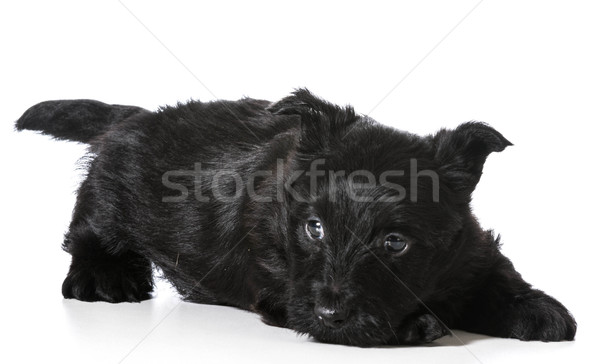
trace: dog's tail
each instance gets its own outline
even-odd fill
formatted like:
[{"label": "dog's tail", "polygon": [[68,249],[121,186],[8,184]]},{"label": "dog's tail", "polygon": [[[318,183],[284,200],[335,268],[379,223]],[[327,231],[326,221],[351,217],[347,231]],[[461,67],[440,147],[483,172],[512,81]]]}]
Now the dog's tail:
[{"label": "dog's tail", "polygon": [[58,139],[90,143],[93,138],[106,132],[112,124],[119,122],[137,114],[149,111],[139,107],[119,105],[108,105],[97,100],[68,100],[46,101],[35,105],[28,109],[16,122],[16,129],[20,131],[25,129],[40,131],[44,134],[50,135]]}]

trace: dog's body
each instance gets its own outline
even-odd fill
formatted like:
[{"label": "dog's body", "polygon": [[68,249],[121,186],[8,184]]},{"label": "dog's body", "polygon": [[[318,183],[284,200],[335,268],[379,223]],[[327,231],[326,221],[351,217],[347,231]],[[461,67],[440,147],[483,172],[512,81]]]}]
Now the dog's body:
[{"label": "dog's body", "polygon": [[[573,340],[577,324],[562,304],[526,283],[499,250],[499,240],[481,228],[469,209],[470,195],[478,183],[486,156],[511,144],[499,133],[483,123],[467,123],[425,138],[401,132],[354,114],[353,109],[334,106],[302,90],[276,103],[250,99],[206,103],[194,102],[151,112],[136,107],[109,105],[90,100],[54,101],[34,105],[17,122],[17,129],[39,130],[60,139],[90,143],[89,173],[79,189],[78,198],[64,247],[74,258],[63,288],[63,296],[88,301],[140,301],[150,297],[152,286],[152,264],[156,265],[187,301],[229,305],[258,312],[266,323],[290,328],[322,341],[352,345],[409,344],[429,342],[448,333],[448,326],[495,336],[544,341]],[[373,184],[370,175],[380,177]]]}]

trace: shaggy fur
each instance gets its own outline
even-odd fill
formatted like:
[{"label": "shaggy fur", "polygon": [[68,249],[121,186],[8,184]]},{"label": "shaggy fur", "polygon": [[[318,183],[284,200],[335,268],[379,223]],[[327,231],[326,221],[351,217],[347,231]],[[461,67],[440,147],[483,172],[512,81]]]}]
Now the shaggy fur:
[{"label": "shaggy fur", "polygon": [[267,324],[286,327],[325,342],[362,346],[427,343],[449,333],[451,327],[494,336],[547,341],[574,340],[576,321],[560,302],[527,284],[499,249],[499,238],[481,228],[470,209],[470,200],[488,155],[512,144],[487,124],[471,122],[424,137],[399,131],[317,98],[306,90],[300,90],[275,103],[247,98],[238,101],[190,102],[152,112],[132,106],[109,105],[90,100],[49,101],[31,107],[16,123],[17,129],[37,130],[57,138],[89,143],[88,175],[80,186],[72,220],[64,241],[64,249],[72,255],[72,263],[62,288],[64,297],[87,301],[134,302],[151,298],[153,265],[157,266],[186,301],[235,306],[258,313]]}]

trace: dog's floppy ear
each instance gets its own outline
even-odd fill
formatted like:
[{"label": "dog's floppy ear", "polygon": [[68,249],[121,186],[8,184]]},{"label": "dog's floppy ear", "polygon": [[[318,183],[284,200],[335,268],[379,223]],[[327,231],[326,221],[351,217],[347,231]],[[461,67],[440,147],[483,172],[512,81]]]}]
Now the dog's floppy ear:
[{"label": "dog's floppy ear", "polygon": [[440,130],[433,138],[435,149],[435,158],[440,167],[440,176],[456,190],[469,193],[473,191],[480,179],[485,161],[490,153],[503,151],[508,146],[513,145],[503,135],[485,123],[479,122],[468,122],[460,125],[454,130]]},{"label": "dog's floppy ear", "polygon": [[299,116],[301,124],[301,146],[310,149],[322,149],[327,148],[333,143],[340,140],[351,127],[355,123],[360,119],[356,114],[353,108],[349,106],[343,107],[337,106],[319,98],[303,87],[293,92],[291,96],[286,97],[270,106],[268,110],[274,114],[279,115],[295,115]]}]

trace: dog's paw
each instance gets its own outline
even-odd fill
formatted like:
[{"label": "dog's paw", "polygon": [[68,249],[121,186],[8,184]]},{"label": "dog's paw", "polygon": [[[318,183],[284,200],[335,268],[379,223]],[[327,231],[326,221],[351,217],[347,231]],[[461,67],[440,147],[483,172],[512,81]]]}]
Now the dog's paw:
[{"label": "dog's paw", "polygon": [[153,287],[152,281],[148,277],[146,273],[126,271],[121,269],[112,269],[108,270],[98,267],[73,264],[69,272],[62,285],[62,293],[65,298],[74,298],[78,300],[91,302],[96,301],[104,301],[113,303],[124,302],[138,302],[150,298]]},{"label": "dog's paw", "polygon": [[535,294],[529,295],[518,299],[512,310],[511,319],[512,326],[509,331],[509,337],[515,338],[526,341],[534,340],[547,341],[552,341],[573,340],[576,332],[577,325],[575,320],[566,308],[559,302],[553,298],[539,291],[535,291]]},{"label": "dog's paw", "polygon": [[396,337],[400,344],[416,345],[429,343],[448,334],[448,332],[444,326],[431,314],[423,314],[407,320],[396,334]]},{"label": "dog's paw", "polygon": [[287,323],[287,313],[284,308],[276,305],[271,302],[267,302],[262,300],[251,306],[251,310],[259,314],[261,317],[262,322],[268,325],[278,327],[286,327]]}]

